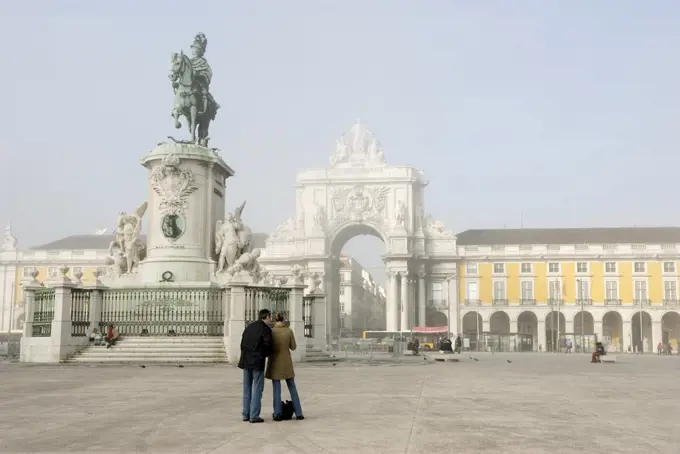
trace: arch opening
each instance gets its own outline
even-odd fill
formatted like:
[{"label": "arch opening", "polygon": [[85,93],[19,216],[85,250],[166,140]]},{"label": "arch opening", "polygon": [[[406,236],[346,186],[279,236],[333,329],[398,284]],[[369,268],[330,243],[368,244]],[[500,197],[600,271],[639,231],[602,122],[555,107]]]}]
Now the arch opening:
[{"label": "arch opening", "polygon": [[507,313],[501,311],[497,311],[492,314],[490,318],[490,334],[510,334],[510,319]]},{"label": "arch opening", "polygon": [[333,238],[331,244],[332,255],[331,272],[332,281],[330,286],[332,318],[331,322],[332,332],[342,339],[357,339],[362,337],[364,331],[386,331],[387,294],[386,271],[382,257],[385,247],[380,234],[371,226],[356,224],[341,229]]},{"label": "arch opening", "polygon": [[603,339],[601,340],[605,345],[608,351],[617,352],[623,352],[623,321],[621,315],[617,312],[611,311],[604,314],[602,321],[603,327]]},{"label": "arch opening", "polygon": [[530,311],[526,311],[519,314],[517,322],[517,328],[519,336],[520,348],[521,351],[537,351],[538,347],[538,320],[536,314]]},{"label": "arch opening", "polygon": [[594,327],[594,317],[589,311],[579,311],[574,315],[573,322],[573,333],[572,333],[574,348],[576,352],[590,352],[594,351],[596,342],[597,342]]},{"label": "arch opening", "polygon": [[669,346],[671,347],[672,351],[677,352],[680,345],[680,313],[673,311],[665,313],[662,317],[662,341],[664,347]]},{"label": "arch opening", "polygon": [[652,323],[650,314],[646,312],[641,312],[637,311],[631,318],[631,343],[634,352],[639,353],[650,352],[654,351],[652,331]]},{"label": "arch opening", "polygon": [[561,346],[563,346],[563,340],[565,339],[566,323],[564,313],[556,311],[552,311],[547,314],[545,321],[546,341],[546,351],[559,351]]},{"label": "arch opening", "polygon": [[462,325],[463,337],[469,340],[471,350],[476,351],[482,340],[483,334],[483,320],[481,315],[477,312],[468,312],[462,316]]}]

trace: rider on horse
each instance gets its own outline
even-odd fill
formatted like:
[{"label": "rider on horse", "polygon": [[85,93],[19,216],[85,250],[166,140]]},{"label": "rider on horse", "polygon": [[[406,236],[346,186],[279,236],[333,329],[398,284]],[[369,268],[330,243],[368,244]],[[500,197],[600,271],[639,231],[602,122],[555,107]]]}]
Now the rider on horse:
[{"label": "rider on horse", "polygon": [[192,53],[191,61],[196,80],[196,89],[200,97],[199,116],[205,114],[208,110],[209,103],[213,106],[213,111],[216,111],[219,107],[212,96],[209,92],[209,87],[212,77],[212,71],[210,66],[204,56],[207,45],[207,37],[202,33],[197,34],[191,47]]}]

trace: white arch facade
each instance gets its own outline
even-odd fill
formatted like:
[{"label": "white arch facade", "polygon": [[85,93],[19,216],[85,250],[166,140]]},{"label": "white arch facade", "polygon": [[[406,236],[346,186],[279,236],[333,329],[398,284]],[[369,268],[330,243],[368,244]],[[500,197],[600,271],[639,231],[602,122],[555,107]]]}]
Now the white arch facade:
[{"label": "white arch facade", "polygon": [[[388,331],[409,330],[414,326],[426,326],[428,313],[441,312],[446,315],[451,332],[457,332],[458,316],[456,239],[452,232],[445,230],[442,223],[425,214],[425,190],[428,184],[423,171],[413,167],[388,165],[379,140],[358,120],[347,133],[339,137],[327,168],[305,169],[297,174],[295,194],[296,200],[296,213],[284,221],[269,238],[259,262],[273,275],[288,274],[296,264],[307,272],[309,289],[314,289],[316,280],[327,296],[327,326],[332,336],[338,334],[339,306],[339,255],[345,243],[356,235],[369,234],[381,239],[385,245],[384,260],[388,276],[387,289],[386,326]],[[443,297],[432,300],[431,287],[434,282],[442,283]]]}]

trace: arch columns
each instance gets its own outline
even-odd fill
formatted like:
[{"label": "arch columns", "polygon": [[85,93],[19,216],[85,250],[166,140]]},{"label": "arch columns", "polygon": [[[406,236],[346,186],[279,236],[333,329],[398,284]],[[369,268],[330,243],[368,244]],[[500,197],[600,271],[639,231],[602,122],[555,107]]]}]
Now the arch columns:
[{"label": "arch columns", "polygon": [[386,312],[386,331],[399,331],[399,326],[398,297],[399,293],[398,282],[399,273],[395,271],[388,271],[389,287]]},{"label": "arch columns", "polygon": [[663,338],[662,321],[660,320],[652,320],[652,352],[655,352],[657,347],[658,343],[662,342]]},{"label": "arch columns", "polygon": [[400,310],[401,320],[400,329],[403,331],[410,330],[409,321],[409,293],[408,289],[409,287],[408,272],[400,272],[401,282],[401,305]]},{"label": "arch columns", "polygon": [[418,308],[418,326],[425,327],[426,325],[426,273],[424,270],[420,270],[418,274],[418,291],[419,293],[417,306]]},{"label": "arch columns", "polygon": [[624,319],[622,322],[622,326],[623,348],[624,352],[627,352],[630,347],[632,352],[632,324],[630,319]]},{"label": "arch columns", "polygon": [[447,294],[448,312],[449,332],[457,335],[457,334],[461,333],[460,306],[458,299],[458,283],[456,274],[453,274],[446,277],[448,296]]}]

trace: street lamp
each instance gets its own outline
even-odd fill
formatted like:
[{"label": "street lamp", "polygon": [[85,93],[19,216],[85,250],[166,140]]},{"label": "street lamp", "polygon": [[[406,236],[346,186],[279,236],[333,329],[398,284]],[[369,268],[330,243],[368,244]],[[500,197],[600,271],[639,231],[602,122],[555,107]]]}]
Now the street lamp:
[{"label": "street lamp", "polygon": [[643,302],[642,298],[637,298],[639,299],[640,309],[639,313],[640,341],[640,354],[644,354],[643,328],[642,315],[643,315],[642,311],[643,305],[642,307]]},{"label": "street lamp", "polygon": [[580,300],[581,312],[581,338],[580,347],[582,352],[586,351],[585,350],[584,345],[584,300],[583,283],[582,279],[577,279],[578,289],[578,293],[577,295]]}]

